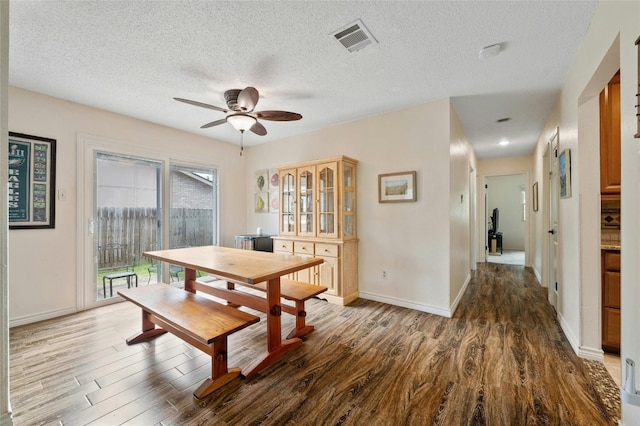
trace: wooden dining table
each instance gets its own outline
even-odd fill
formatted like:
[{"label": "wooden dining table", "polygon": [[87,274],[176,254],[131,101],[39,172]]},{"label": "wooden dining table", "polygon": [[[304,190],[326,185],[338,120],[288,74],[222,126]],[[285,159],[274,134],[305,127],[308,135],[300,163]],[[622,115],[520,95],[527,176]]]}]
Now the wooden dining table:
[{"label": "wooden dining table", "polygon": [[144,252],[147,257],[183,267],[185,272],[184,281],[184,291],[196,293],[196,270],[230,282],[250,285],[266,282],[265,310],[267,317],[267,350],[247,367],[243,368],[243,374],[247,377],[251,377],[302,343],[301,338],[282,339],[280,278],[285,275],[309,268],[323,263],[323,259],[303,257],[291,255],[213,246],[203,246]]}]

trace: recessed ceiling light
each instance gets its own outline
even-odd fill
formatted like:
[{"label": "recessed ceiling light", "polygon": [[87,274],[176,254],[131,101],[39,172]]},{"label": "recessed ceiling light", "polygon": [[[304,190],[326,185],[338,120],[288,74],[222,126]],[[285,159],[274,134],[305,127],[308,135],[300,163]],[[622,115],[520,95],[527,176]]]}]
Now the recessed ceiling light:
[{"label": "recessed ceiling light", "polygon": [[509,144],[511,142],[508,140],[505,139],[501,140],[498,144],[502,146],[505,146]]}]

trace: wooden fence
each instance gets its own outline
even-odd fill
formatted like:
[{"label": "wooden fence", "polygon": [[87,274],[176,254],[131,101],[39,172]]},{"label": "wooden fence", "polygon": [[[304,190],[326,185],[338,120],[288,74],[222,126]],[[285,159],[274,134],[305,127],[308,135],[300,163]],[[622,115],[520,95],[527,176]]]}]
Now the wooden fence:
[{"label": "wooden fence", "polygon": [[[121,268],[149,262],[143,256],[142,252],[159,249],[158,236],[159,221],[157,209],[153,208],[123,208],[103,207],[97,209],[97,215],[94,224],[98,247],[98,269]],[[213,209],[171,209],[170,216],[170,247],[200,246],[213,244]]]}]

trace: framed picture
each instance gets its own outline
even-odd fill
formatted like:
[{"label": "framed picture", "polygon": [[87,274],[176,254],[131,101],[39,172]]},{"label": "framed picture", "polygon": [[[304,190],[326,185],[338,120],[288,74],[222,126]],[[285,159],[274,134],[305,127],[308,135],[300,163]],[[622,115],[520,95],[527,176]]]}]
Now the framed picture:
[{"label": "framed picture", "polygon": [[258,213],[266,213],[268,212],[269,204],[269,198],[268,194],[270,194],[266,191],[262,191],[264,192],[257,192],[255,195],[255,212]]},{"label": "framed picture", "polygon": [[269,187],[270,189],[274,189],[279,187],[279,174],[277,169],[270,169],[268,173],[269,178],[268,181]]},{"label": "framed picture", "polygon": [[560,195],[561,198],[571,198],[571,160],[570,149],[564,149],[560,154],[558,158],[559,166],[559,173]]},{"label": "framed picture", "polygon": [[378,176],[378,188],[379,202],[381,203],[400,202],[415,202],[417,198],[416,187],[416,171],[411,171],[409,172],[405,172],[382,174]]},{"label": "framed picture", "polygon": [[532,201],[533,211],[538,211],[538,182],[536,182],[533,184],[532,193]]},{"label": "framed picture", "polygon": [[254,190],[255,192],[259,192],[268,190],[268,171],[266,170],[260,170],[255,172],[255,186]]},{"label": "framed picture", "polygon": [[9,132],[8,147],[8,216],[10,229],[55,228],[55,175],[56,153],[56,140],[52,139],[18,133]]}]

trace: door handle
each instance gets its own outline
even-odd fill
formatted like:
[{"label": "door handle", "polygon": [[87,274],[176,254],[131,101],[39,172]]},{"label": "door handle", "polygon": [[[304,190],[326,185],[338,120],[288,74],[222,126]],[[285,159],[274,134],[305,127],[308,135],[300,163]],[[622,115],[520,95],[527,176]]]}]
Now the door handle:
[{"label": "door handle", "polygon": [[552,229],[548,231],[548,233],[553,235],[553,233],[554,235],[556,231],[553,229]]}]

